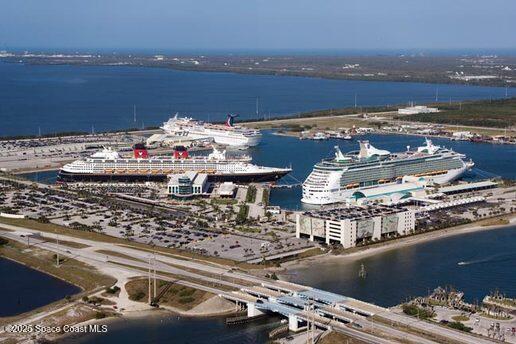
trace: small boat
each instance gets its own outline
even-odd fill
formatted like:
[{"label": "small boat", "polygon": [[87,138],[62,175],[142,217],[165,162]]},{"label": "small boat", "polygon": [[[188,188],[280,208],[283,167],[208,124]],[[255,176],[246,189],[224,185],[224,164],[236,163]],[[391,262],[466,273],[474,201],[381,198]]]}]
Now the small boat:
[{"label": "small boat", "polygon": [[317,132],[317,134],[316,132],[312,138],[314,140],[326,140],[328,139],[327,135],[321,132]]}]

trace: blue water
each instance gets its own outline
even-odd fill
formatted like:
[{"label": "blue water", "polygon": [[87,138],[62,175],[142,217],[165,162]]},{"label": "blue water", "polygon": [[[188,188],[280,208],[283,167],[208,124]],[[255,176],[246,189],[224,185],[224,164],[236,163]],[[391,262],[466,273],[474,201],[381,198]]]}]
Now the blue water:
[{"label": "blue water", "polygon": [[[293,270],[286,276],[289,280],[309,285],[385,306],[393,306],[411,297],[424,295],[438,286],[450,285],[465,292],[465,298],[471,302],[481,301],[484,296],[497,289],[512,297],[516,297],[516,225],[510,228],[466,234],[410,246],[389,251],[349,263],[341,261],[321,262],[314,266]],[[359,278],[357,273],[363,263],[368,273],[366,280]],[[465,265],[458,265],[462,261]]]},{"label": "blue water", "polygon": [[[169,117],[171,113],[179,112],[198,118],[212,121],[223,120],[228,112],[240,114],[241,118],[256,117],[256,98],[259,97],[259,118],[265,114],[282,115],[311,110],[353,106],[356,93],[359,105],[383,105],[405,103],[412,100],[418,103],[434,101],[437,87],[442,101],[454,100],[505,97],[505,88],[409,83],[333,80],[299,77],[286,77],[179,71],[158,68],[118,67],[97,67],[30,65],[0,63],[0,117],[2,121],[0,136],[28,134],[49,133],[68,131],[91,131],[93,126],[96,131],[146,126],[157,126]],[[134,123],[133,104],[137,106],[137,121]],[[516,95],[516,88],[509,88],[508,95]]]},{"label": "blue water", "polygon": [[[416,136],[400,135],[387,135],[371,134],[357,137],[352,141],[331,139],[326,141],[300,140],[296,138],[276,135],[268,131],[264,133],[263,143],[251,150],[254,163],[272,166],[292,166],[293,170],[290,176],[285,177],[281,182],[290,183],[304,180],[312,170],[314,164],[324,157],[331,157],[334,153],[334,146],[339,145],[342,151],[345,152],[358,149],[357,139],[367,139],[377,148],[386,149],[393,152],[405,150],[407,145],[414,147],[422,145],[425,138]],[[434,138],[433,143],[451,148],[458,152],[465,154],[475,162],[475,169],[467,177],[473,178],[499,176],[516,180],[516,145],[496,145],[484,143],[474,143],[463,141],[454,141]],[[271,204],[291,209],[299,209],[303,206],[300,201],[301,197],[301,187],[292,189],[274,189],[271,193]]]},{"label": "blue water", "polygon": [[48,304],[61,299],[68,295],[72,295],[81,292],[79,288],[54,277],[9,260],[0,258],[0,295],[2,295],[2,300],[0,304],[0,317],[16,315]]}]

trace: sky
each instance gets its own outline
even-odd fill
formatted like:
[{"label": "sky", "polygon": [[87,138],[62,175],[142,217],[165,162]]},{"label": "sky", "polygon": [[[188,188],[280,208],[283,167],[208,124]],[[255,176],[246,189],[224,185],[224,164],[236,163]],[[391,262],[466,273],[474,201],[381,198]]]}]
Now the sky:
[{"label": "sky", "polygon": [[171,50],[176,49],[232,50],[253,49],[344,49],[453,49],[516,48],[516,0],[271,0],[80,0],[0,0],[0,48],[133,49]]}]

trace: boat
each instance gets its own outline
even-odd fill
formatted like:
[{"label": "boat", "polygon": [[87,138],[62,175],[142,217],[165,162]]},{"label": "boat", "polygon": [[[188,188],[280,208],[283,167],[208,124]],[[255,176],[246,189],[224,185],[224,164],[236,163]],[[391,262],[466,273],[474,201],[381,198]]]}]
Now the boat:
[{"label": "boat", "polygon": [[186,117],[179,118],[177,114],[167,121],[160,127],[167,135],[174,136],[179,136],[195,140],[211,140],[218,144],[228,146],[249,147],[256,146],[261,142],[262,135],[259,131],[234,125],[234,118],[238,116],[228,114],[224,124],[212,124]]},{"label": "boat", "polygon": [[351,135],[342,133],[337,133],[334,137],[334,138],[344,140],[351,140],[353,139]]},{"label": "boat", "polygon": [[431,183],[440,184],[447,183],[458,178],[467,170],[475,165],[472,161],[466,162],[464,155],[442,147],[434,145],[431,140],[425,138],[425,144],[415,150],[408,150],[403,152],[395,153],[375,148],[367,141],[359,141],[360,150],[343,154],[337,145],[335,148],[335,157],[324,159],[316,164],[310,174],[303,183],[302,203],[321,205],[346,201],[362,188],[399,182],[405,176],[418,176]]},{"label": "boat", "polygon": [[314,140],[326,140],[328,139],[327,135],[321,132],[317,132],[317,134],[316,132],[312,138]]},{"label": "boat", "polygon": [[64,183],[69,182],[144,182],[148,181],[165,182],[168,174],[178,174],[193,171],[200,173],[207,173],[209,181],[216,182],[232,181],[241,183],[254,182],[273,182],[291,172],[291,168],[278,168],[253,165],[249,156],[228,157],[225,150],[221,151],[215,148],[208,156],[190,156],[185,146],[176,146],[171,156],[154,156],[150,157],[147,150],[143,144],[135,144],[132,156],[124,157],[110,148],[106,148],[85,159],[80,159],[63,166],[58,173],[58,182]]}]

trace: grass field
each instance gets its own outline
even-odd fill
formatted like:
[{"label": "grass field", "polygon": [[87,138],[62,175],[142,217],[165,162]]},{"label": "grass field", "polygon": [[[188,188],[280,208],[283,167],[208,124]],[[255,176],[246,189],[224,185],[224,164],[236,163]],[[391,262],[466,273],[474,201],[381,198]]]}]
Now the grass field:
[{"label": "grass field", "polygon": [[[214,294],[200,290],[176,284],[173,284],[164,294],[158,302],[162,305],[166,305],[186,311],[214,296]],[[134,301],[147,302],[148,298],[148,279],[136,279],[138,280],[133,280],[126,283],[125,287],[130,299]],[[168,282],[161,280],[157,280],[157,294],[159,295]]]},{"label": "grass field", "polygon": [[29,248],[25,245],[17,242],[9,241],[7,244],[0,246],[0,256],[8,258],[57,277],[80,287],[84,290],[93,290],[97,288],[111,286],[116,282],[116,279],[102,274],[92,267],[86,264],[71,258],[65,258],[58,268],[55,264],[55,259],[53,253],[37,247],[31,247]]},{"label": "grass field", "polygon": [[345,334],[333,331],[328,334],[318,341],[319,344],[340,344],[344,343],[351,344],[365,344],[366,342],[360,340],[349,336]]},{"label": "grass field", "polygon": [[508,128],[516,125],[516,98],[509,98],[507,99],[493,100],[491,101],[487,100],[461,103],[463,105],[457,104],[447,105],[439,104],[439,107],[442,111],[438,113],[428,114],[421,114],[399,117],[405,120],[409,120],[444,124],[470,126],[501,128]]}]

